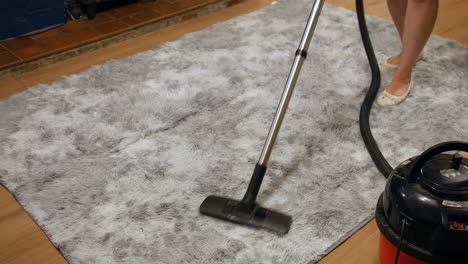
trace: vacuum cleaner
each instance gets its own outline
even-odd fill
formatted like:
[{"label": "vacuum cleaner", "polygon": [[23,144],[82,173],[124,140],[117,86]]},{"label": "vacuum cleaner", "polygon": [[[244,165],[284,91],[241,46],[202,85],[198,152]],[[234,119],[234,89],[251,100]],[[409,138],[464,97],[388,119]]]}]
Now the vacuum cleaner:
[{"label": "vacuum cleaner", "polygon": [[[361,106],[359,123],[362,137],[369,153],[380,172],[389,179],[386,188],[377,205],[376,218],[381,234],[380,258],[382,264],[386,264],[393,260],[397,263],[419,264],[427,262],[432,263],[455,264],[468,263],[468,196],[468,188],[467,161],[459,156],[441,153],[453,150],[467,150],[468,143],[455,141],[443,143],[429,149],[419,156],[403,162],[394,170],[382,154],[372,135],[369,124],[370,111],[380,86],[380,72],[367,29],[363,5],[363,0],[356,0],[356,8],[361,36],[372,73],[372,77],[369,89]],[[288,233],[293,219],[286,214],[262,207],[256,201],[267,167],[270,156],[284,117],[303,63],[307,56],[307,52],[325,0],[315,0],[310,15],[283,92],[259,159],[256,165],[244,197],[240,200],[211,195],[202,202],[199,209],[200,213],[220,219],[254,227],[267,229],[282,235]]]},{"label": "vacuum cleaner", "polygon": [[369,122],[370,110],[380,87],[380,72],[366,25],[363,4],[362,0],[356,0],[356,8],[361,36],[372,73],[372,77],[368,92],[361,106],[359,122],[362,137],[368,151],[376,166],[383,175],[388,178],[385,190],[378,200],[375,216],[378,227],[381,233],[380,238],[379,256],[381,264],[424,264],[428,263],[443,264],[468,264],[468,161],[458,154],[442,154],[448,151],[467,151],[468,143],[454,141],[442,143],[430,148],[418,156],[405,161],[393,169],[382,154],[371,132]]},{"label": "vacuum cleaner", "polygon": [[398,166],[390,175],[383,193],[379,198],[376,210],[376,222],[381,232],[380,241],[380,256],[381,264],[389,264],[393,263],[408,264],[438,263],[443,264],[463,264],[468,263],[468,160],[456,153],[452,154],[442,154],[443,152],[459,150],[468,151],[468,143],[458,142],[445,142],[428,149],[420,155],[405,161]]}]

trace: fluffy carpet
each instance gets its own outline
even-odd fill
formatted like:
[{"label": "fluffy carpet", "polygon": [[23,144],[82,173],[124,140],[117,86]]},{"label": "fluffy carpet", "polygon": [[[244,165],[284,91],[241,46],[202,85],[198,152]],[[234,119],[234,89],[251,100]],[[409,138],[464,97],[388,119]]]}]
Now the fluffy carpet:
[{"label": "fluffy carpet", "polygon": [[[261,149],[309,12],[310,0],[286,0],[262,10],[210,27],[149,51],[94,67],[84,72],[44,85],[40,85],[0,101],[0,179],[13,193],[71,263],[310,263],[316,261],[372,216],[376,202],[385,182],[372,163],[361,140],[358,127],[358,110],[370,79],[368,66],[361,44],[354,13],[326,4],[275,149],[259,199],[262,204],[294,216],[291,232],[283,237],[264,231],[239,226],[199,215],[198,206],[209,193],[237,198],[242,196]],[[467,109],[468,46],[433,36],[427,48],[427,58],[417,64],[414,75],[417,85],[414,93],[401,106],[374,110],[371,120],[376,137],[392,166],[438,142],[455,139],[466,140],[468,128]],[[368,18],[369,27],[380,60],[399,51],[398,37],[391,23],[375,18]],[[384,86],[390,77],[384,76]]]}]

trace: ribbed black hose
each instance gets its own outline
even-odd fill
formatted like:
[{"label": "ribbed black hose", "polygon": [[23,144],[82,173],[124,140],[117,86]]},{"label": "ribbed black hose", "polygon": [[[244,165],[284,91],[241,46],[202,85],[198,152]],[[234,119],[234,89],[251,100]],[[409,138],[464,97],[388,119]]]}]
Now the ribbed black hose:
[{"label": "ribbed black hose", "polygon": [[356,6],[357,14],[361,36],[372,73],[372,78],[369,89],[361,106],[359,121],[360,129],[363,140],[370,155],[380,172],[387,178],[393,170],[381,152],[372,134],[369,124],[369,117],[372,106],[380,87],[380,72],[378,63],[374,53],[373,47],[369,35],[366,23],[363,4],[363,0],[356,0]]}]

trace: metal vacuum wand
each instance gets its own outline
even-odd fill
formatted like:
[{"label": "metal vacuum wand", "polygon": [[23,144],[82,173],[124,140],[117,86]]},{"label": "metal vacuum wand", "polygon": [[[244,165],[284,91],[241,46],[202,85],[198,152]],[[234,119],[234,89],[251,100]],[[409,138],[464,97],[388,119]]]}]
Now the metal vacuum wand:
[{"label": "metal vacuum wand", "polygon": [[281,98],[273,121],[263,148],[258,164],[266,166],[268,162],[275,142],[283,120],[290,100],[291,98],[298,78],[304,61],[307,56],[308,49],[317,24],[318,20],[324,1],[325,0],[316,0],[314,4],[304,33],[298,49],[286,84]]},{"label": "metal vacuum wand", "polygon": [[304,61],[306,59],[311,40],[317,24],[324,1],[325,0],[315,0],[313,7],[298,49],[297,49],[294,61],[284,89],[272,123],[257,165],[255,171],[259,170],[259,173],[254,173],[249,185],[248,189],[243,200],[246,202],[250,202],[255,201],[257,195],[265,173],[269,160],[274,145],[291,98],[298,78]]},{"label": "metal vacuum wand", "polygon": [[282,213],[267,209],[260,206],[256,203],[256,198],[260,189],[267,167],[268,162],[275,142],[283,120],[295,86],[304,61],[307,56],[307,52],[325,0],[315,0],[300,45],[296,52],[294,61],[274,118],[258,162],[256,165],[247,190],[242,200],[240,201],[218,196],[208,196],[203,202],[200,207],[200,213],[241,224],[268,229],[284,235],[289,231],[292,221],[291,217]]}]

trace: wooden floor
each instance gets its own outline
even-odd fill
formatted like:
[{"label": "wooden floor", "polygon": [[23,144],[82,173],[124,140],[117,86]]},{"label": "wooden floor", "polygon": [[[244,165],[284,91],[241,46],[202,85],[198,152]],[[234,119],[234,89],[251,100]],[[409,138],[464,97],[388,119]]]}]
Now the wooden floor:
[{"label": "wooden floor", "polygon": [[[103,63],[109,60],[126,57],[139,52],[151,49],[163,42],[174,40],[187,33],[201,30],[211,25],[261,8],[269,4],[274,0],[250,0],[244,3],[238,4],[217,13],[194,19],[177,25],[104,48],[90,53],[38,69],[20,76],[5,80],[0,80],[0,98],[22,91],[36,84],[49,82],[57,79],[62,76],[80,72],[94,65]],[[4,264],[23,263],[33,264],[37,263],[44,264],[66,263],[65,259],[53,246],[48,239],[6,189],[0,186],[0,263]],[[320,264],[342,263],[353,264],[378,264],[378,230],[374,221],[372,221],[363,228],[320,262]],[[468,0],[441,0],[440,12],[434,33],[450,39],[455,39],[468,45]],[[388,19],[390,18],[386,7],[385,0],[365,0],[366,13]],[[354,9],[354,0],[327,0],[327,2],[350,9]]]},{"label": "wooden floor", "polygon": [[0,186],[0,263],[5,264],[28,264],[26,263],[37,264],[41,263],[48,264],[62,264],[67,263],[60,253],[53,246],[41,230],[16,201],[12,195],[2,186]]}]

